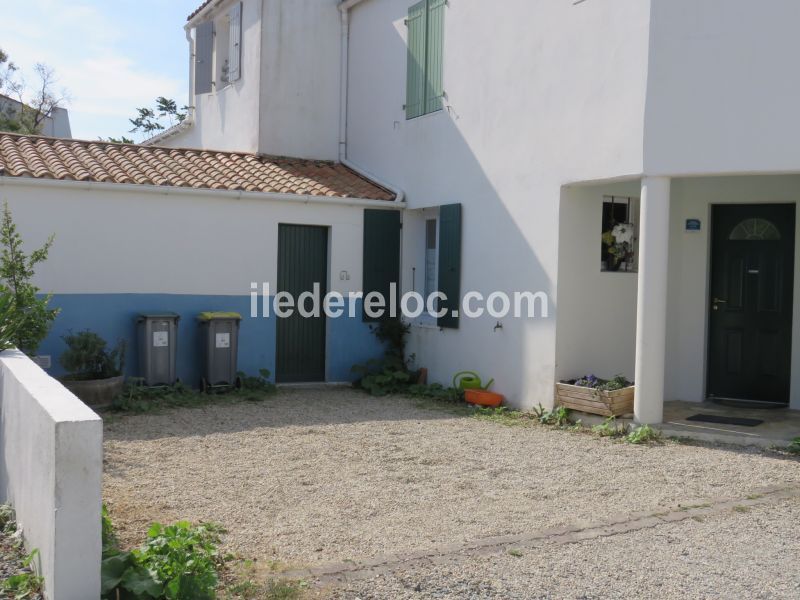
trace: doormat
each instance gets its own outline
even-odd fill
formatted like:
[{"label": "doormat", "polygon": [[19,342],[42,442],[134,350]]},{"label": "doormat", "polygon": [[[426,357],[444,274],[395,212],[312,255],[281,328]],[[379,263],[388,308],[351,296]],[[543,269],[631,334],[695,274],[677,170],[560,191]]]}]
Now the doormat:
[{"label": "doormat", "polygon": [[718,415],[702,414],[697,414],[684,419],[690,421],[702,422],[718,424],[735,425],[749,427],[755,427],[765,422],[763,420],[746,418],[722,416]]}]

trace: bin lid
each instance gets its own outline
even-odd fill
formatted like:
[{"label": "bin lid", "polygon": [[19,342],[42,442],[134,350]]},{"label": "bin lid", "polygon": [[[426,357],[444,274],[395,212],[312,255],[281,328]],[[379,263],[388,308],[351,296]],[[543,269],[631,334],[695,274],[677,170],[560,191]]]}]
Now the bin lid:
[{"label": "bin lid", "polygon": [[199,321],[223,320],[241,320],[242,316],[236,312],[212,311],[207,311],[205,312],[201,312],[197,317]]},{"label": "bin lid", "polygon": [[144,320],[151,319],[149,320],[158,319],[173,319],[177,320],[181,317],[177,313],[171,312],[160,312],[158,313],[140,313],[138,317],[139,320]]}]

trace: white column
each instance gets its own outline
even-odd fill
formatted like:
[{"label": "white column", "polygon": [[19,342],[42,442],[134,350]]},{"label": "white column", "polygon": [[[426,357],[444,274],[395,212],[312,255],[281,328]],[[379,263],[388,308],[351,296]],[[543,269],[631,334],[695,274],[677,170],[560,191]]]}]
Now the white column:
[{"label": "white column", "polygon": [[669,228],[670,208],[670,179],[665,177],[646,177],[642,179],[640,221],[638,277],[635,382],[635,421],[644,424],[655,424],[663,421],[665,367]]}]

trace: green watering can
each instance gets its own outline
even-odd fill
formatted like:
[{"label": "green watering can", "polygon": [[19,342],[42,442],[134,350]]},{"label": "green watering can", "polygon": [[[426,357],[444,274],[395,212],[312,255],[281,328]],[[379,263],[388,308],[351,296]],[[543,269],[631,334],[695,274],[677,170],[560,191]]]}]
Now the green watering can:
[{"label": "green watering can", "polygon": [[461,391],[472,389],[488,390],[494,381],[494,379],[490,379],[485,386],[483,385],[479,375],[473,371],[463,371],[455,374],[453,378],[453,387]]}]

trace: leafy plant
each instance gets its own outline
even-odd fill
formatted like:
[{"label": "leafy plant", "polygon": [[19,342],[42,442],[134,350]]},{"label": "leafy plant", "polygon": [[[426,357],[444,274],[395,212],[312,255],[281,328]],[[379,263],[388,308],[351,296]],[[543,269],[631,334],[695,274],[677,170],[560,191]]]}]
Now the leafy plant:
[{"label": "leafy plant", "polygon": [[795,437],[787,448],[788,452],[795,454],[800,454],[800,437]]},{"label": "leafy plant", "polygon": [[561,406],[554,408],[551,412],[540,404],[532,410],[532,414],[541,424],[562,427],[570,424],[569,416],[570,412],[566,407]]},{"label": "leafy plant", "polygon": [[614,416],[607,417],[602,424],[593,426],[592,428],[592,432],[601,437],[619,437],[625,434],[625,429],[623,425],[618,424]]},{"label": "leafy plant", "polygon": [[352,366],[351,371],[359,376],[355,385],[376,396],[381,396],[403,392],[412,384],[416,377],[409,368],[409,361],[405,356],[405,338],[411,326],[398,319],[388,319],[373,327],[373,332],[376,337],[387,346],[382,360],[371,360],[364,364]]},{"label": "leafy plant", "polygon": [[43,578],[35,573],[33,569],[33,564],[36,557],[40,553],[35,549],[22,558],[21,564],[23,571],[8,577],[0,581],[0,592],[3,592],[7,598],[12,598],[15,600],[26,600],[30,598],[38,597],[42,589],[44,582]]},{"label": "leafy plant", "polygon": [[437,383],[431,384],[412,384],[403,392],[410,397],[437,400],[456,403],[463,400],[463,392],[455,388],[447,387]]},{"label": "leafy plant", "polygon": [[263,368],[258,371],[258,376],[249,376],[245,373],[241,371],[237,372],[237,376],[241,379],[241,392],[245,394],[250,399],[262,399],[265,394],[275,393],[276,389],[275,384],[270,381],[271,373],[268,369]]},{"label": "leafy plant", "polygon": [[124,368],[126,345],[124,340],[120,340],[114,349],[108,351],[106,341],[98,335],[88,330],[85,330],[76,334],[70,333],[62,337],[68,348],[60,357],[60,363],[70,374],[71,379],[80,380],[105,379],[122,375]]},{"label": "leafy plant", "polygon": [[601,379],[594,375],[590,374],[575,380],[564,382],[577,386],[590,388],[602,391],[613,391],[623,389],[634,384],[621,375],[617,375],[609,380]]},{"label": "leafy plant", "polygon": [[650,425],[641,425],[632,429],[625,438],[628,443],[635,444],[642,444],[659,441],[661,439],[662,435],[660,431],[651,427]]},{"label": "leafy plant", "polygon": [[37,265],[45,261],[53,242],[52,235],[42,247],[32,252],[29,256],[24,253],[22,239],[17,230],[7,203],[4,206],[2,220],[0,224],[0,282],[0,296],[10,299],[12,307],[6,304],[5,311],[13,315],[5,331],[14,346],[28,354],[33,355],[49,331],[51,325],[59,311],[47,308],[52,295],[39,297],[40,289],[31,283]]},{"label": "leafy plant", "polygon": [[101,566],[101,595],[106,599],[124,598],[134,600],[213,600],[222,562],[217,550],[220,528],[209,524],[200,525],[195,527],[184,521],[168,526],[154,523],[148,532],[146,543],[140,548],[127,553],[119,550],[107,512],[103,513],[103,558]]}]

